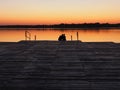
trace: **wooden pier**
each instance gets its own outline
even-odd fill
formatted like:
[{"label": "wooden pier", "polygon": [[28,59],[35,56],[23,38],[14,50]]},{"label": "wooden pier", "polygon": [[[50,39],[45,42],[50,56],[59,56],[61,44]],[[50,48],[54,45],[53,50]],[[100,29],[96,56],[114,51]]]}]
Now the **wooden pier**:
[{"label": "wooden pier", "polygon": [[22,42],[14,43],[6,43],[0,43],[0,90],[120,90],[120,43],[106,42],[91,42],[69,41],[63,42],[53,41],[20,41]]}]

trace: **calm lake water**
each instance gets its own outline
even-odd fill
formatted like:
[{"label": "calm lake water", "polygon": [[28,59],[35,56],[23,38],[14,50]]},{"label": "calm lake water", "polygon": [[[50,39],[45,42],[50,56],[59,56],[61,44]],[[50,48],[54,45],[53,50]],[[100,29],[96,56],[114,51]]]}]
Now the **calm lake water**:
[{"label": "calm lake water", "polygon": [[25,40],[25,32],[26,30],[31,33],[31,37],[33,41],[34,39],[35,34],[38,41],[39,40],[58,40],[59,35],[64,34],[66,34],[67,40],[71,40],[71,35],[72,37],[72,39],[75,40],[77,39],[76,33],[78,32],[79,34],[79,40],[83,41],[84,42],[115,42],[120,43],[120,29],[103,29],[95,30],[85,29],[87,30],[79,29],[66,29],[68,30],[60,29],[56,29],[58,30],[52,29],[3,29],[5,30],[1,29],[0,30],[0,42],[16,42],[21,40]]}]

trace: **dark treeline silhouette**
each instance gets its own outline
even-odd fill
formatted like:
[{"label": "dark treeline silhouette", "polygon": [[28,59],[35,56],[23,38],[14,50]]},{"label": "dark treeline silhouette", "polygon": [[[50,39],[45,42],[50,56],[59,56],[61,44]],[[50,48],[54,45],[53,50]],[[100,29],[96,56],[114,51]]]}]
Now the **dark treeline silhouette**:
[{"label": "dark treeline silhouette", "polygon": [[0,28],[120,28],[120,23],[116,24],[102,23],[90,23],[76,24],[66,24],[62,23],[60,24],[46,25],[0,25]]}]

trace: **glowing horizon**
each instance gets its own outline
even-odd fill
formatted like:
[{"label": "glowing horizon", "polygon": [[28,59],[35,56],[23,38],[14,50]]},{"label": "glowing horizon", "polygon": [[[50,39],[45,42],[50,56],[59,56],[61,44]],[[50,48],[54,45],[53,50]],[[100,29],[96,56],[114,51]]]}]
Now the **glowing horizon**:
[{"label": "glowing horizon", "polygon": [[119,11],[120,5],[120,0],[23,0],[0,0],[0,9],[1,13],[0,18],[0,25],[22,24],[50,24],[69,23],[92,23],[96,22],[105,23],[120,23],[120,9]]}]

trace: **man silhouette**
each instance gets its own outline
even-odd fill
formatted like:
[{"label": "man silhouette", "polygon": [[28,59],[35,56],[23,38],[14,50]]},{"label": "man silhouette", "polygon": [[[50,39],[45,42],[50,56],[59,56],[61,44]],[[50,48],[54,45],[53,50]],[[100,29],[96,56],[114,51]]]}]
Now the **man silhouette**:
[{"label": "man silhouette", "polygon": [[66,41],[66,37],[65,34],[63,34],[59,36],[58,40],[61,41]]}]

